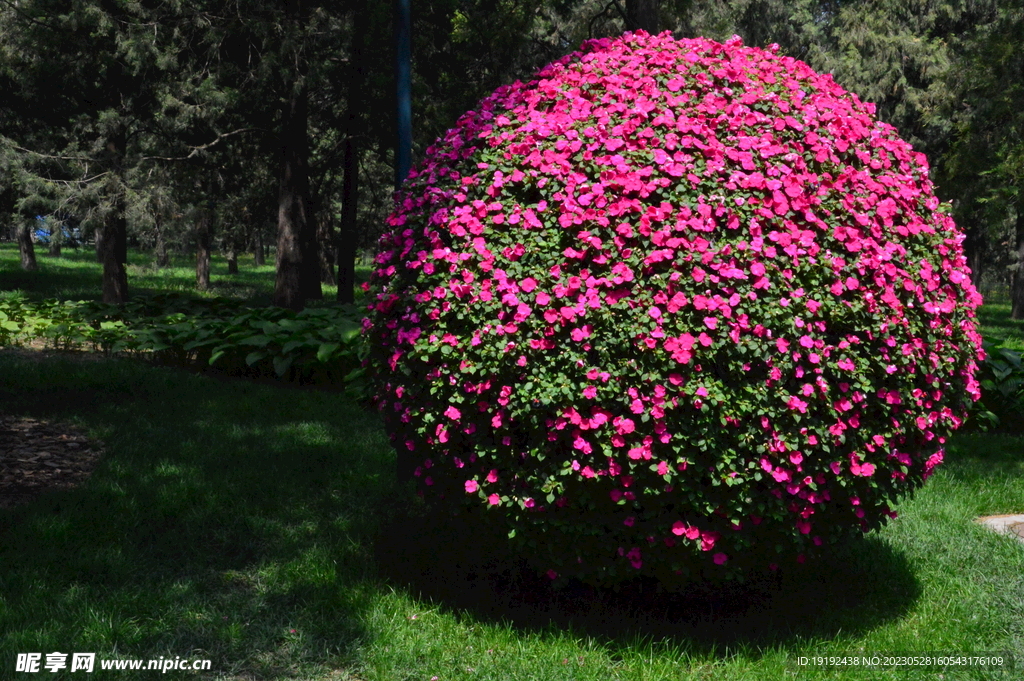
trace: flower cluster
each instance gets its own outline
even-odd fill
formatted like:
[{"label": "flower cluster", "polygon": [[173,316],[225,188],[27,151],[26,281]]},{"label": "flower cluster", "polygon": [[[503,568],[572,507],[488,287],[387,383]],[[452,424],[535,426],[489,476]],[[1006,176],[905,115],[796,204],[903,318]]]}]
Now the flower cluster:
[{"label": "flower cluster", "polygon": [[428,496],[467,510],[480,506],[499,516],[548,574],[609,582],[633,575],[728,575],[800,561],[820,547],[883,524],[899,498],[919,486],[942,459],[944,443],[979,392],[974,370],[981,353],[974,312],[981,300],[971,284],[956,227],[933,193],[925,159],[830,78],[771,48],[636,33],[592,42],[541,70],[532,81],[500,88],[432,146],[400,195],[376,260],[367,330],[373,342],[369,363],[389,432],[397,448],[416,456],[419,487]]}]

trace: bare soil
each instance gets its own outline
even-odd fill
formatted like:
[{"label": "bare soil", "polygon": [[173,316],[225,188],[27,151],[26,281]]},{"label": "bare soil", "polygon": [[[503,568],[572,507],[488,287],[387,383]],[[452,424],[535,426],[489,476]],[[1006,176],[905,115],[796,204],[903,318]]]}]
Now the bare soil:
[{"label": "bare soil", "polygon": [[[53,420],[0,414],[0,509],[13,507],[27,502],[46,491],[67,489],[77,486],[87,479],[97,464],[102,452],[102,444],[88,437],[84,430],[71,424]],[[56,354],[65,356],[72,354],[83,359],[89,359],[89,353],[69,353],[43,350],[39,348],[19,348],[5,347],[2,352],[18,355],[21,359],[40,360]]]}]

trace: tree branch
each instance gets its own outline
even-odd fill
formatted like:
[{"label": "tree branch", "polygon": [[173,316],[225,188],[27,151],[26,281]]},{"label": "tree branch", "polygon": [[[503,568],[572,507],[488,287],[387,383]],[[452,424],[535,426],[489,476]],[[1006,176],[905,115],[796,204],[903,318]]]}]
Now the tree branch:
[{"label": "tree branch", "polygon": [[45,22],[35,18],[27,14],[18,7],[16,3],[9,0],[0,0],[0,3],[12,10],[16,14],[20,16],[31,23],[41,26],[55,33],[61,33],[60,29]]},{"label": "tree branch", "polygon": [[[9,148],[37,157],[54,160],[64,161],[93,162],[95,159],[87,157],[51,155],[41,153],[10,143]],[[1,3],[5,0],[0,0]]]},{"label": "tree branch", "polygon": [[227,133],[218,134],[214,140],[206,144],[193,147],[188,155],[184,156],[169,157],[163,156],[147,156],[141,158],[143,160],[180,161],[189,160],[198,156],[200,152],[211,148],[219,143],[224,139],[239,134],[258,130],[259,128],[250,127],[235,130]]}]

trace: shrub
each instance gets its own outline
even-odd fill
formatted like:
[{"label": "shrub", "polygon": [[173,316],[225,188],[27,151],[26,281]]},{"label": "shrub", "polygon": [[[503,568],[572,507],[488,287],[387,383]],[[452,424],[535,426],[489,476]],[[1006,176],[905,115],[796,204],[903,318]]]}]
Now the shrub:
[{"label": "shrub", "polygon": [[975,361],[982,356],[973,313],[981,299],[970,283],[959,232],[933,193],[925,159],[834,81],[776,50],[636,33],[592,42],[541,70],[534,80],[499,88],[430,148],[398,197],[371,281],[368,363],[389,432],[398,450],[414,455],[419,489],[429,499],[502,522],[521,550],[554,579],[573,576],[601,584],[640,574],[669,580],[680,574],[730,578],[799,561],[837,541],[883,525],[901,496],[918,488],[942,459],[944,444],[978,394]]},{"label": "shrub", "polygon": [[973,407],[971,414],[975,428],[985,430],[996,427],[999,431],[1014,433],[1024,433],[1024,363],[1020,352],[1004,347],[1000,347],[998,343],[985,343],[986,358],[980,365],[977,373],[981,387],[981,398]]}]

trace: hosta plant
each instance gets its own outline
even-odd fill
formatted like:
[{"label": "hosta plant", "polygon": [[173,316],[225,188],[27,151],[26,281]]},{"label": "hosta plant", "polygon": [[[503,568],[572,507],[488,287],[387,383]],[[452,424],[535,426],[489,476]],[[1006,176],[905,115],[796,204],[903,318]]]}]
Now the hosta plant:
[{"label": "hosta plant", "polygon": [[944,444],[978,394],[975,363],[981,355],[974,312],[981,300],[971,285],[957,229],[934,194],[925,159],[834,81],[776,50],[637,33],[596,41],[544,68],[533,80],[499,88],[432,146],[399,194],[370,284],[369,363],[389,432],[402,456],[411,457],[420,489],[431,500],[501,521],[523,552],[551,576],[611,582],[633,575],[731,577],[788,565],[849,536],[878,528],[942,460]]}]

